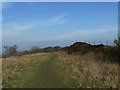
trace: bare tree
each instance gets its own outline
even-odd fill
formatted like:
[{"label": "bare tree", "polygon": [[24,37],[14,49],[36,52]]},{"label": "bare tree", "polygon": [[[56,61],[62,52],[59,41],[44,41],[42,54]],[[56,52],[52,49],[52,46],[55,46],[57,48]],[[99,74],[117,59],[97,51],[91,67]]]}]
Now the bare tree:
[{"label": "bare tree", "polygon": [[17,53],[17,47],[18,49],[17,45],[12,46],[8,47],[10,46],[4,46],[5,51],[4,51],[6,56],[16,55]]}]

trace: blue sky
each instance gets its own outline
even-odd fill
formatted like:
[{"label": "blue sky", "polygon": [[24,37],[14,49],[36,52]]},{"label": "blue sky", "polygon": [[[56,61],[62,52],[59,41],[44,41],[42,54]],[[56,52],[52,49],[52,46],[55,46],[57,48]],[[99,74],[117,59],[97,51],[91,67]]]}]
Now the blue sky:
[{"label": "blue sky", "polygon": [[82,41],[89,42],[92,44],[94,42],[99,45],[100,39],[104,44],[108,40],[110,45],[113,45],[113,39],[117,39],[118,29],[118,3],[116,2],[100,2],[97,3],[93,2],[81,2],[77,3],[71,2],[62,2],[58,3],[48,2],[39,2],[35,3],[31,2],[20,2],[12,3],[14,2],[8,3],[3,3],[2,14],[3,34],[3,45],[10,45],[17,44],[21,50],[28,49],[33,46],[38,46],[43,47],[60,45],[58,46],[65,46],[70,45],[77,41]]}]

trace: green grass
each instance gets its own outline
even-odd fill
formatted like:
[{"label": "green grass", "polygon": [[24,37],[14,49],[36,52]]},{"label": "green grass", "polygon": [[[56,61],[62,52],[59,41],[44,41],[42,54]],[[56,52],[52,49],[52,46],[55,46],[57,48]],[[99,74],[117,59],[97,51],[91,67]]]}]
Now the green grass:
[{"label": "green grass", "polygon": [[118,69],[117,64],[108,63],[104,63],[99,61],[96,61],[93,54],[92,53],[87,55],[82,56],[80,55],[74,54],[76,55],[69,55],[65,53],[61,52],[55,52],[53,53],[39,53],[30,55],[15,57],[4,58],[2,61],[3,61],[3,65],[2,66],[3,70],[2,74],[3,84],[3,88],[114,88],[118,87],[118,75],[117,71]]},{"label": "green grass", "polygon": [[[40,88],[63,88],[67,86],[63,83],[63,82],[58,75],[58,73],[56,71],[56,67],[55,62],[56,62],[58,58],[56,54],[49,54],[46,56],[46,60],[45,61],[41,63],[40,67],[38,67],[38,71],[37,69],[35,76],[31,78],[27,81],[25,85],[27,86],[25,87],[37,88],[35,87]],[[35,83],[30,83],[30,82],[34,82]]]},{"label": "green grass", "polygon": [[26,86],[25,84],[27,80],[31,78],[36,74],[35,71],[39,69],[38,68],[43,61],[44,61],[45,57],[45,55],[43,54],[41,55],[36,55],[17,57],[12,57],[5,59],[3,59],[3,74],[2,72],[3,76],[2,74],[3,80],[3,88],[17,88],[15,87],[21,88]]},{"label": "green grass", "polygon": [[70,87],[68,83],[66,83],[66,80],[62,80],[62,77],[60,75],[64,73],[64,71],[59,71],[60,67],[58,63],[58,55],[54,53],[47,53],[45,54],[36,54],[30,55],[19,57],[12,57],[4,59],[3,60],[3,88],[61,88]]}]

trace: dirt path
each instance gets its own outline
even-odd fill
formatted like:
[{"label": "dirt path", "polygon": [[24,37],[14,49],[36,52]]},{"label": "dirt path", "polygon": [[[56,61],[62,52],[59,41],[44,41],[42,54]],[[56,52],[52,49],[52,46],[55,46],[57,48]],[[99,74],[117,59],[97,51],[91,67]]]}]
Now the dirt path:
[{"label": "dirt path", "polygon": [[26,85],[28,85],[24,87],[39,88],[64,88],[68,86],[64,84],[63,81],[64,80],[61,80],[56,70],[56,64],[55,63],[57,59],[58,61],[58,57],[57,54],[49,54],[46,59],[43,63],[41,63],[40,67],[39,67],[37,72],[36,70],[36,75],[26,82]]}]

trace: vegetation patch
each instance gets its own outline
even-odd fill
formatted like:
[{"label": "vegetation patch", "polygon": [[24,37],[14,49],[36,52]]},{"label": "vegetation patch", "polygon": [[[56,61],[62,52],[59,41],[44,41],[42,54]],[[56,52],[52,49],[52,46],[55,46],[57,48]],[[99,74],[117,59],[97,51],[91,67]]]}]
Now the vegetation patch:
[{"label": "vegetation patch", "polygon": [[62,65],[63,66],[64,64],[66,68],[67,66],[66,72],[70,72],[69,75],[69,77],[71,77],[77,82],[74,82],[74,85],[77,85],[73,87],[82,88],[118,88],[118,64],[116,63],[110,63],[102,62],[102,60],[97,60],[95,57],[94,53],[90,53],[86,55],[81,55],[77,54],[71,55],[66,54],[66,55],[64,58],[65,53],[60,53],[62,54],[58,54],[60,55],[60,59],[59,59],[61,63],[65,63],[60,65]]}]

